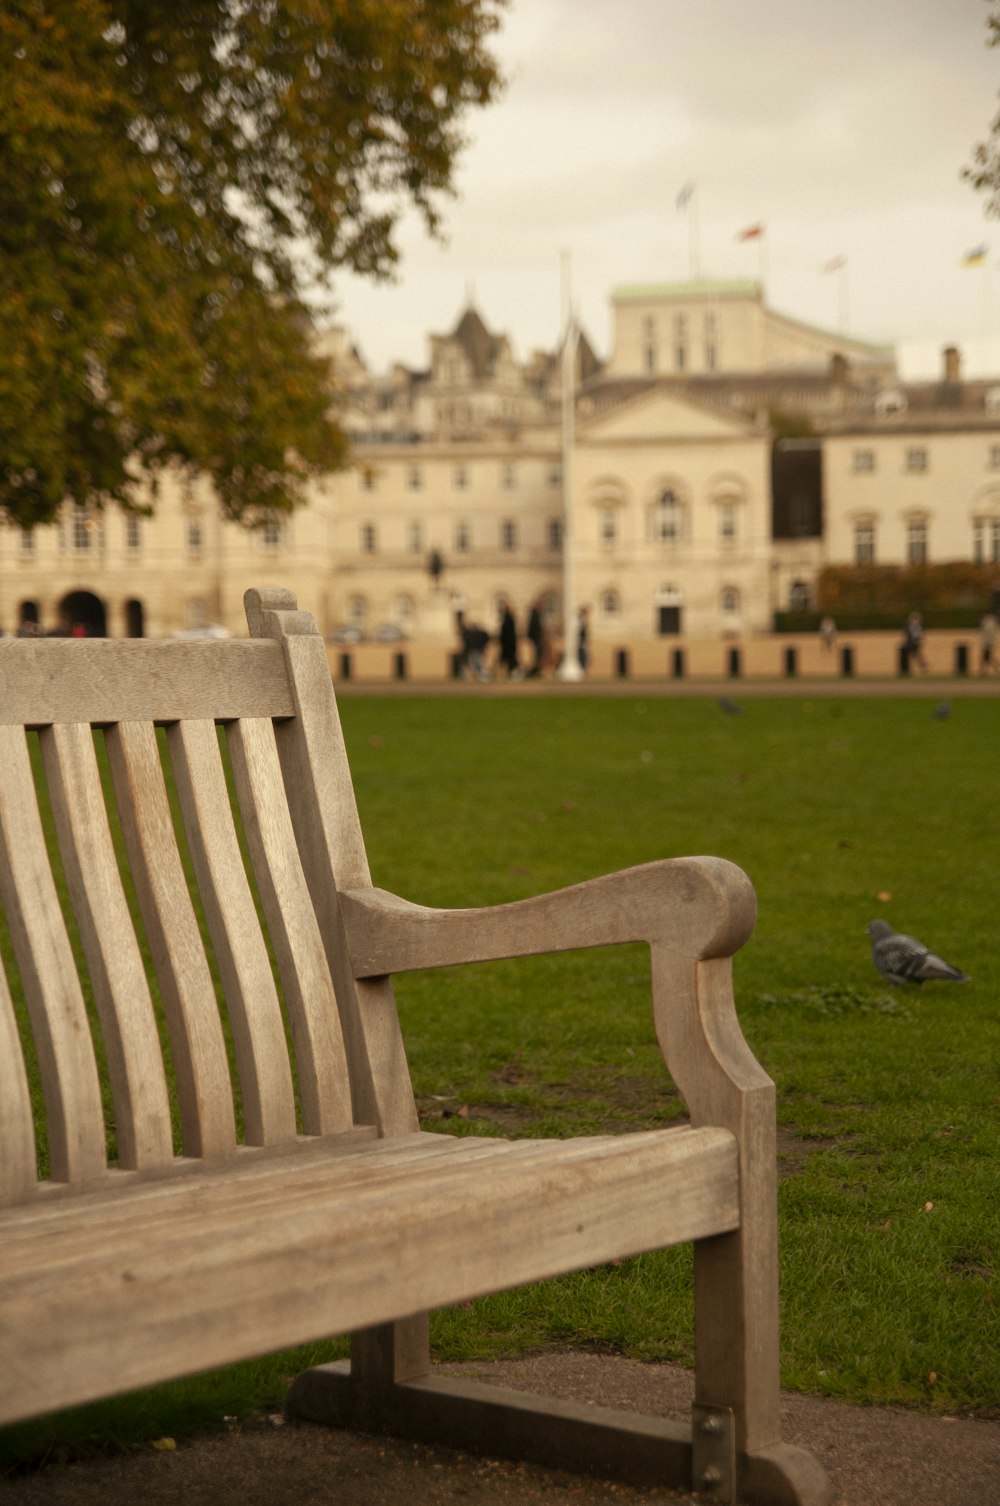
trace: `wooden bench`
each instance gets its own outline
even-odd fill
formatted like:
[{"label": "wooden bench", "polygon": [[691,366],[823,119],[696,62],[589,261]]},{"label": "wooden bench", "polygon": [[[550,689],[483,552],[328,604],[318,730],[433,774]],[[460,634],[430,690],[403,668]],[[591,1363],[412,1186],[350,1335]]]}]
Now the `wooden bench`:
[{"label": "wooden bench", "polygon": [[[352,1334],[352,1359],[299,1376],[287,1400],[290,1414],[637,1481],[698,1486],[711,1498],[815,1506],[828,1499],[824,1474],[812,1456],[779,1440],[774,1088],[743,1042],[733,1007],[730,957],[752,931],[755,905],[748,879],[733,865],[710,857],[656,862],[522,903],[449,912],[412,905],[371,885],[323,639],[289,592],[247,592],[250,639],[219,642],[7,640],[0,645],[0,898],[12,947],[0,975],[0,1422],[10,1422],[343,1332]],[[553,1141],[457,1137],[420,1132],[389,976],[397,971],[636,941],[650,945],[656,1028],[671,1075],[688,1104],[691,1124],[653,1132]],[[695,1242],[697,1383],[693,1427],[437,1377],[429,1364],[427,1311],[436,1307],[683,1241]]]}]

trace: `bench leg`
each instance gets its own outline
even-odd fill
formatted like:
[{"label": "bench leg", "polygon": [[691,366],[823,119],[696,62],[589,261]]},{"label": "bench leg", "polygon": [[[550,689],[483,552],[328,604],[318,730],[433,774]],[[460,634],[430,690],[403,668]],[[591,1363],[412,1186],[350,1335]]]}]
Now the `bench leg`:
[{"label": "bench leg", "polygon": [[632,1484],[703,1490],[702,1500],[728,1506],[737,1501],[764,1506],[829,1506],[830,1494],[826,1475],[811,1453],[783,1443],[737,1460],[732,1415],[728,1409],[695,1405],[693,1427],[666,1419],[541,1397],[512,1389],[431,1374],[426,1344],[427,1318],[423,1315],[354,1335],[351,1361],[318,1366],[296,1377],[286,1400],[286,1414],[298,1420],[414,1439],[475,1454],[506,1458]]}]

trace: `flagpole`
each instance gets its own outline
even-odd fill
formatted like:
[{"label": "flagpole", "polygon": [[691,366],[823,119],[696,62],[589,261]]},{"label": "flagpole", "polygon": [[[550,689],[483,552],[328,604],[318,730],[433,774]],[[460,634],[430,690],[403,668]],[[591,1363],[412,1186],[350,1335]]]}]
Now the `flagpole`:
[{"label": "flagpole", "polygon": [[849,327],[849,264],[845,257],[839,270],[839,312],[841,333],[846,335]]},{"label": "flagpole", "polygon": [[689,255],[689,274],[691,281],[697,281],[700,275],[699,252],[699,233],[696,183],[689,180],[682,188],[676,197],[676,206],[678,210],[686,209],[688,217]]},{"label": "flagpole", "polygon": [[564,681],[575,682],[583,679],[583,670],[578,656],[576,615],[577,611],[574,549],[572,465],[575,433],[575,408],[574,404],[576,332],[572,306],[570,252],[564,251],[561,256],[563,344],[561,366],[561,454],[563,521],[562,539],[563,653],[557,676]]}]

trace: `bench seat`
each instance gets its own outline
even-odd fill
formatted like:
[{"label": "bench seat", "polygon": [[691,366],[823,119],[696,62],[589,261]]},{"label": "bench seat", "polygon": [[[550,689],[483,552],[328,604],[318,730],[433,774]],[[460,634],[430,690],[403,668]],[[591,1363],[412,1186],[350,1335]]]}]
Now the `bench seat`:
[{"label": "bench seat", "polygon": [[0,1336],[6,1363],[0,1373],[0,1414],[10,1420],[338,1333],[409,1316],[423,1310],[738,1225],[736,1141],[725,1129],[679,1127],[624,1136],[545,1141],[418,1134],[351,1144],[309,1144],[196,1174],[133,1179],[130,1185],[48,1198],[0,1215]]}]

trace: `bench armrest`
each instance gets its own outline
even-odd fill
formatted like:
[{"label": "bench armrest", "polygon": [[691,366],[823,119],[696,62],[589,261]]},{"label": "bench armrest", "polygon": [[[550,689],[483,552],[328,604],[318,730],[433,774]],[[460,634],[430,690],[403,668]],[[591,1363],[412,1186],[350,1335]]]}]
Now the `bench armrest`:
[{"label": "bench armrest", "polygon": [[749,937],[756,917],[755,892],[743,871],[722,858],[700,857],[651,862],[528,899],[489,907],[462,909],[436,909],[413,904],[376,887],[341,892],[340,901],[355,977],[368,978],[403,971],[642,941],[695,961],[732,956]]}]

